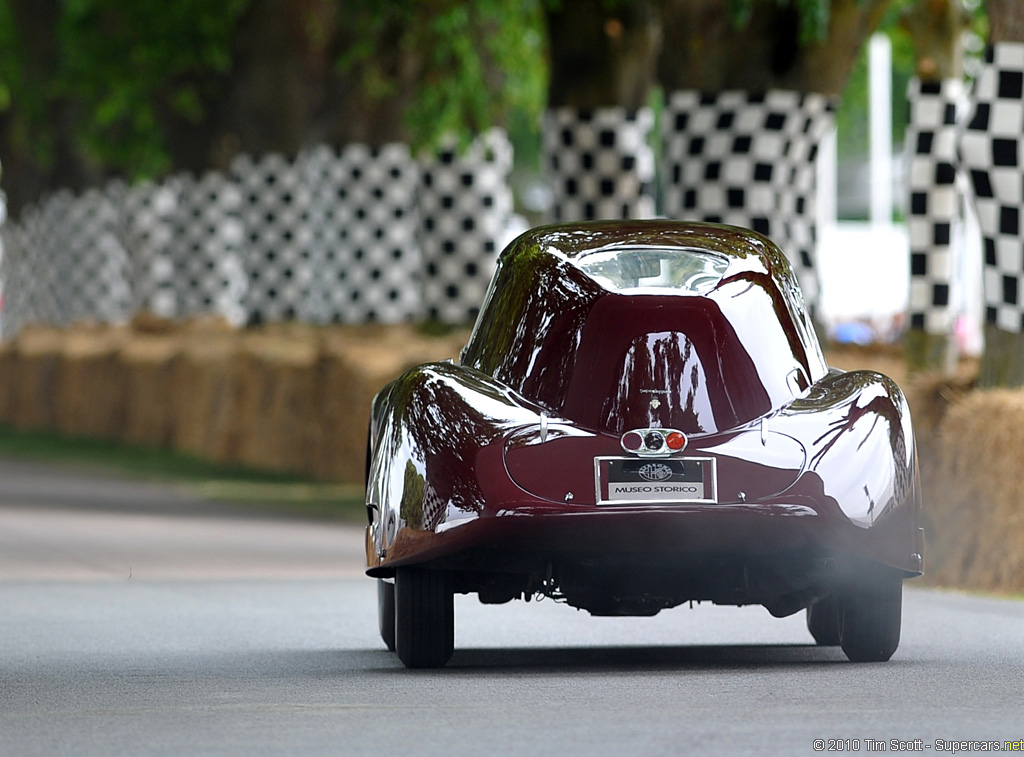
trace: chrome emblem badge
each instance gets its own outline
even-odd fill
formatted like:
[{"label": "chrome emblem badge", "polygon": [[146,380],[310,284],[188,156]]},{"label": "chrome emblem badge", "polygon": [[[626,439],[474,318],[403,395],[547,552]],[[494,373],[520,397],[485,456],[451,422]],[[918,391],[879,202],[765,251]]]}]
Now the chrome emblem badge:
[{"label": "chrome emblem badge", "polygon": [[667,480],[672,476],[672,471],[671,467],[663,463],[652,462],[641,466],[638,472],[641,478],[647,481],[655,482]]}]

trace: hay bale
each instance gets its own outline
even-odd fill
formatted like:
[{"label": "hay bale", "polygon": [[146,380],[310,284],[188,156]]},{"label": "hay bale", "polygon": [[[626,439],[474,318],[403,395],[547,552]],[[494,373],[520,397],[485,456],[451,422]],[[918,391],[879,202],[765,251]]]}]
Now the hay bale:
[{"label": "hay bale", "polygon": [[0,423],[5,424],[13,423],[14,407],[13,389],[17,368],[18,354],[14,344],[10,342],[2,342],[0,346]]},{"label": "hay bale", "polygon": [[182,337],[169,332],[135,331],[121,348],[119,358],[124,375],[123,398],[125,415],[122,438],[126,443],[164,447],[172,445],[177,421],[174,400],[174,381],[177,365],[182,349]]},{"label": "hay bale", "polygon": [[173,416],[173,445],[176,449],[198,457],[221,462],[231,463],[237,461],[237,413],[239,370],[237,360],[240,344],[239,335],[233,332],[214,329],[190,328],[183,331],[181,351],[171,370],[170,385],[171,405]]},{"label": "hay bale", "polygon": [[58,329],[31,325],[22,330],[15,339],[12,346],[16,353],[10,390],[11,420],[16,428],[23,430],[54,430],[56,423],[56,404],[54,400],[58,383],[63,343],[63,333]]},{"label": "hay bale", "polygon": [[963,362],[953,376],[933,372],[916,374],[904,389],[912,412],[920,466],[926,523],[929,517],[929,505],[937,497],[942,496],[943,478],[942,473],[940,431],[943,422],[950,409],[973,390],[977,380],[977,363]]},{"label": "hay bale", "polygon": [[249,467],[282,472],[311,473],[310,460],[317,440],[316,427],[315,387],[320,348],[312,331],[306,328],[287,331],[271,330],[244,335],[237,360],[239,365],[237,417],[237,461]]},{"label": "hay bale", "polygon": [[64,332],[54,396],[56,430],[68,435],[110,440],[120,439],[123,431],[125,413],[124,398],[124,372],[118,354],[129,333],[122,328],[99,325],[73,327]]},{"label": "hay bale", "polygon": [[897,345],[883,344],[862,345],[845,344],[841,345],[829,345],[826,351],[826,358],[829,365],[846,371],[859,370],[874,370],[891,378],[901,386],[907,383],[907,366],[901,350]]},{"label": "hay bale", "polygon": [[1024,592],[1024,473],[1024,392],[1017,390],[975,391],[951,407],[941,424],[939,463],[930,500],[926,504],[934,531],[931,568],[935,581],[960,587],[1007,592]]},{"label": "hay bale", "polygon": [[349,483],[362,484],[364,480],[366,441],[372,399],[384,385],[416,365],[455,357],[467,338],[465,332],[439,337],[425,336],[409,326],[367,328],[337,328],[326,332],[318,396],[319,416],[325,430],[322,443],[317,451],[314,472],[317,477]]}]

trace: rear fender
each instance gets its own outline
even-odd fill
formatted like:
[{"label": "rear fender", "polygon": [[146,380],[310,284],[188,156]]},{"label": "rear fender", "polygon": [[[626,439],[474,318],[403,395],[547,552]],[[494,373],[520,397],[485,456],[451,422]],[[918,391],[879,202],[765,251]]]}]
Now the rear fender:
[{"label": "rear fender", "polygon": [[374,403],[366,502],[374,513],[368,532],[368,556],[371,566],[395,557],[394,546],[399,541],[422,543],[426,535],[439,531],[447,521],[477,517],[485,501],[475,472],[483,450],[501,439],[513,428],[538,421],[540,408],[534,408],[485,375],[461,366],[444,363],[423,365],[408,372],[384,389]]}]

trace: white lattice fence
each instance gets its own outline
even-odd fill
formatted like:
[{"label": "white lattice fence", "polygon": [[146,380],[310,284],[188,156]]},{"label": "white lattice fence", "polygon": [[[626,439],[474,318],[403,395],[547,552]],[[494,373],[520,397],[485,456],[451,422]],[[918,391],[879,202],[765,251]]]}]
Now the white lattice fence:
[{"label": "white lattice fence", "polygon": [[112,321],[124,319],[131,310],[128,256],[120,240],[118,218],[114,202],[104,193],[92,189],[79,198],[66,191],[53,194],[25,213],[19,224],[5,224],[4,232],[5,330],[12,331],[28,323],[39,322],[62,325],[82,319]]},{"label": "white lattice fence", "polygon": [[30,213],[18,224],[7,223],[0,227],[3,243],[3,256],[0,271],[0,283],[4,284],[4,300],[3,323],[4,333],[15,333],[24,326],[36,322],[49,322],[45,312],[41,312],[43,275],[40,266],[34,265],[31,235],[28,228],[34,223]]},{"label": "white lattice fence", "polygon": [[186,174],[172,180],[177,200],[171,219],[173,234],[168,250],[173,272],[173,289],[177,318],[212,313],[223,317],[231,324],[243,324],[247,318],[244,303],[248,280],[243,265],[242,252],[245,236],[241,218],[242,196],[240,189],[231,179],[219,174],[209,173],[198,179]]}]

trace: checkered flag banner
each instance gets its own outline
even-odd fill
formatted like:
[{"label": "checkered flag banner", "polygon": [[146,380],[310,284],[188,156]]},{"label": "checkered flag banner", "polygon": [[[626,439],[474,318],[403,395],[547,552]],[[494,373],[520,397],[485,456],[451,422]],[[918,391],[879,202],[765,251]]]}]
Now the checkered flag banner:
[{"label": "checkered flag banner", "polygon": [[512,218],[514,201],[507,181],[512,167],[513,149],[505,131],[493,129],[478,137],[463,151],[452,141],[433,155],[419,159],[421,183],[416,201],[419,217],[419,242],[424,265],[423,302],[425,313],[430,318],[453,324],[469,322],[476,317]]},{"label": "checkered flag banner", "polygon": [[960,141],[961,163],[970,180],[979,224],[983,235],[984,265],[983,281],[986,321],[1007,332],[1018,333],[1024,330],[1024,237],[1021,224],[1021,212],[1024,207],[1024,151],[1021,146],[1024,139],[1024,43],[996,43],[986,51],[986,61],[972,94],[970,109]]},{"label": "checkered flag banner", "polygon": [[952,289],[957,268],[954,248],[951,243],[954,228],[961,220],[960,193],[956,184],[956,151],[958,114],[966,103],[962,80],[923,81],[915,77],[908,84],[909,121],[905,137],[908,202],[907,218],[910,248],[910,281],[908,307],[910,326],[931,334],[946,335],[952,332],[955,315],[951,306]]},{"label": "checkered flag banner", "polygon": [[665,154],[665,214],[670,217],[725,223],[754,229],[770,237],[787,253],[802,287],[805,299],[814,312],[820,287],[814,259],[816,242],[816,161],[819,142],[834,125],[834,102],[823,95],[773,89],[762,95],[739,90],[705,94],[684,89],[669,94],[663,119],[663,135]]},{"label": "checkered flag banner", "polygon": [[310,187],[309,227],[310,259],[313,271],[311,298],[304,319],[314,323],[361,323],[369,321],[395,323],[409,320],[419,313],[421,257],[416,238],[415,196],[419,179],[418,168],[407,145],[394,143],[378,147],[350,143],[339,151],[324,145],[308,151],[301,157],[306,184]]},{"label": "checkered flag banner", "polygon": [[551,212],[553,221],[650,218],[655,215],[654,183],[655,177],[654,155],[649,140],[654,123],[653,111],[647,107],[634,110],[619,107],[611,107],[588,110],[563,107],[548,110],[543,119],[542,140],[544,159],[554,194]]}]

